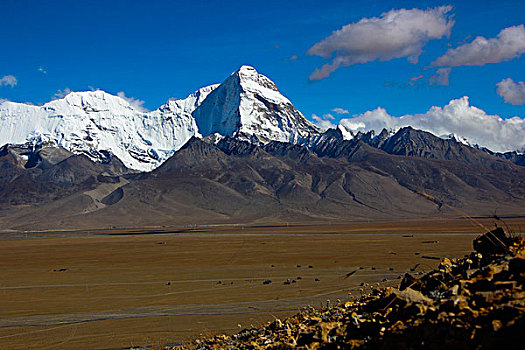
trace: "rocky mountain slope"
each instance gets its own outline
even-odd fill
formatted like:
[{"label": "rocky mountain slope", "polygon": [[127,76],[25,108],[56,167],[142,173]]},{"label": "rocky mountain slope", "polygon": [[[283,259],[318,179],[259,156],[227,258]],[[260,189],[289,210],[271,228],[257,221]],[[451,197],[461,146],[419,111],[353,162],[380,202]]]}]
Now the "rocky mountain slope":
[{"label": "rocky mountain slope", "polygon": [[[117,158],[113,158],[108,162],[103,164],[92,161],[84,155],[76,155],[64,149],[53,144],[41,144],[37,148],[7,145],[0,148],[0,211],[21,206],[43,204],[69,197],[82,193],[86,193],[86,200],[80,211],[88,211],[92,203],[97,210],[95,199],[102,199],[104,190],[109,193],[119,186],[127,182],[123,177],[132,174]],[[89,192],[93,190],[98,191],[99,195]]]},{"label": "rocky mountain slope", "polygon": [[311,137],[308,148],[323,156],[338,157],[349,152],[349,147],[353,148],[356,143],[361,142],[392,155],[400,155],[419,158],[449,160],[474,165],[489,167],[500,167],[505,168],[509,165],[503,158],[520,165],[520,157],[514,152],[515,158],[507,157],[468,146],[453,139],[442,139],[428,132],[414,129],[410,127],[404,127],[393,133],[384,129],[377,135],[373,131],[365,133],[358,133],[350,139],[344,137],[339,130],[330,130],[316,137]]},{"label": "rocky mountain slope", "polygon": [[[461,150],[464,145],[455,145],[457,152],[442,152],[441,142],[435,151],[414,155],[390,154],[359,139],[343,140],[327,136],[309,149],[303,146],[275,141],[257,145],[235,137],[192,139],[158,168],[148,173],[127,173],[119,167],[90,162],[84,156],[72,156],[54,165],[27,169],[13,165],[9,153],[0,158],[0,164],[31,179],[20,183],[4,179],[2,203],[9,202],[0,213],[0,224],[3,229],[92,228],[188,225],[192,224],[312,222],[336,220],[391,220],[433,217],[455,217],[467,215],[522,215],[525,204],[525,168],[475,149]],[[37,193],[39,188],[52,188],[53,196],[46,194],[12,198],[13,187],[22,192],[29,184]],[[432,150],[431,137],[413,130],[399,130],[400,140],[407,134],[414,138],[428,138],[425,149]],[[80,169],[74,185],[61,184],[63,170]],[[90,164],[97,167],[90,170],[81,167]],[[459,158],[448,156],[456,153],[465,155]],[[111,185],[106,184],[107,179],[115,179]],[[70,167],[75,161],[83,166]],[[36,204],[31,198],[39,198]],[[470,151],[475,156],[467,157]]]}]

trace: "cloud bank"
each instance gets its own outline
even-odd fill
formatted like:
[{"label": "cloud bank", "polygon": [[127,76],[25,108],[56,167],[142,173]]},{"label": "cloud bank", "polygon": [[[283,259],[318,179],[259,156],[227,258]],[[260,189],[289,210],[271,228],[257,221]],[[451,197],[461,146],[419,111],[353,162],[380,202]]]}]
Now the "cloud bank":
[{"label": "cloud bank", "polygon": [[468,96],[450,101],[445,107],[433,107],[427,112],[423,114],[406,115],[401,117],[390,116],[383,107],[368,111],[355,117],[341,120],[340,124],[348,130],[355,132],[360,131],[364,132],[372,130],[379,132],[384,128],[396,130],[408,126],[427,131],[439,136],[446,136],[454,134],[458,140],[465,138],[472,144],[481,146],[497,152],[516,151],[514,150],[525,151],[525,119],[518,117],[503,119],[496,115],[488,115],[481,109],[469,105]]},{"label": "cloud bank", "polygon": [[442,6],[427,10],[413,9],[392,10],[383,14],[379,17],[363,18],[359,22],[346,25],[314,45],[308,50],[307,54],[319,56],[329,60],[333,57],[332,62],[317,69],[310,75],[310,80],[317,80],[324,79],[340,67],[380,60],[384,61],[396,58],[407,57],[411,63],[417,63],[419,57],[422,52],[422,48],[429,40],[438,39],[449,35],[454,22],[450,17],[451,6]]},{"label": "cloud bank", "polygon": [[437,58],[432,64],[434,66],[446,66],[450,67],[465,66],[481,66],[488,63],[496,63],[511,60],[517,58],[525,52],[525,26],[523,25],[509,27],[502,30],[496,38],[487,39],[482,36],[478,36],[470,43],[462,45],[456,48],[449,49],[445,54]]},{"label": "cloud bank", "polygon": [[512,78],[503,79],[503,80],[497,84],[497,94],[503,97],[505,102],[515,105],[525,105],[525,82],[519,81],[521,82],[515,83]]},{"label": "cloud bank", "polygon": [[17,78],[11,75],[7,75],[0,78],[0,86],[4,86],[2,85],[14,87],[18,83]]},{"label": "cloud bank", "polygon": [[323,117],[319,117],[318,115],[314,114],[312,114],[313,123],[320,129],[324,131],[331,128],[333,129],[337,126],[330,121],[334,119],[334,117],[330,114],[324,114]]}]

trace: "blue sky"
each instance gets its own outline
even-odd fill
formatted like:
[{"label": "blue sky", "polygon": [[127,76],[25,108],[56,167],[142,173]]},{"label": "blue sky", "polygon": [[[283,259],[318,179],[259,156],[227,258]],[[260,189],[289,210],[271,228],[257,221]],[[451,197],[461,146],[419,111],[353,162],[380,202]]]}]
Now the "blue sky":
[{"label": "blue sky", "polygon": [[[431,85],[429,81],[439,67],[427,68],[448,50],[471,42],[478,36],[495,39],[503,29],[525,24],[525,1],[519,1],[267,1],[46,1],[0,0],[0,37],[2,42],[0,58],[0,78],[13,75],[18,83],[0,82],[0,98],[37,104],[48,102],[59,89],[84,90],[99,88],[115,94],[123,90],[127,96],[143,100],[145,108],[154,109],[171,97],[182,98],[205,85],[222,81],[242,64],[251,65],[274,81],[282,92],[309,118],[314,114],[332,113],[336,119],[362,113],[380,106],[392,115],[424,113],[432,106],[444,106],[452,99],[469,96],[471,105],[505,118],[515,116],[525,117],[525,107],[522,103],[508,104],[496,91],[496,84],[509,77],[516,83],[525,80],[525,56],[520,53],[496,63],[455,66],[450,71],[448,85]],[[332,59],[306,54],[312,47],[346,25],[393,10],[418,8],[423,11],[445,5],[453,6],[447,15],[448,21],[455,21],[448,35],[423,41],[417,63],[412,63],[405,57],[370,61],[341,67],[324,79],[313,81],[309,76]],[[330,111],[335,108],[347,109],[350,114],[338,115]],[[410,78],[422,76],[410,86]]]}]

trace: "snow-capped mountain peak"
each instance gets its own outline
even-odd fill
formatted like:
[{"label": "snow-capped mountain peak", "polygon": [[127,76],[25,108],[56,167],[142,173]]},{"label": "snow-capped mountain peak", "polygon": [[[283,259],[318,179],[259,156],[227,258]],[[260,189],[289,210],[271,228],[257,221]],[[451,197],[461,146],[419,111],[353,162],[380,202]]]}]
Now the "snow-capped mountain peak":
[{"label": "snow-capped mountain peak", "polygon": [[248,92],[262,96],[274,103],[279,104],[277,103],[292,104],[289,100],[280,93],[275,83],[265,76],[257,72],[253,67],[244,65],[235,72],[239,79],[239,83],[244,92]]},{"label": "snow-capped mountain peak", "polygon": [[144,171],[154,170],[188,141],[192,136],[203,137],[216,133],[225,136],[236,136],[254,141],[265,142],[273,140],[298,143],[319,131],[279,91],[275,83],[249,66],[242,66],[222,83],[203,87],[184,99],[170,100],[154,111],[146,112],[122,96],[116,96],[100,90],[92,91],[71,92],[62,98],[51,101],[41,106],[6,101],[0,102],[0,146],[8,143],[36,145],[43,142],[53,143],[77,154],[84,154],[95,161],[106,162],[114,154],[129,168]]},{"label": "snow-capped mountain peak", "polygon": [[263,142],[273,140],[296,143],[320,131],[303,116],[298,110],[294,108],[290,101],[279,92],[275,83],[249,66],[242,66],[232,74],[218,87],[211,93],[193,113],[200,132],[204,136],[215,133],[227,136],[236,135],[243,138]]}]

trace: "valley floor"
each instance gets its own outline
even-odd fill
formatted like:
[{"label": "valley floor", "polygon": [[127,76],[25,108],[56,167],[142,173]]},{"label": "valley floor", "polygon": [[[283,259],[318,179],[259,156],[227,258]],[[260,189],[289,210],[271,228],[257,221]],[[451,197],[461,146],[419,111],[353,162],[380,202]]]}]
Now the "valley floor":
[{"label": "valley floor", "polygon": [[[415,267],[414,273],[432,270],[440,261],[428,257],[459,257],[471,251],[472,237],[494,226],[494,219],[479,219],[477,225],[465,219],[452,220],[281,226],[233,226],[115,231],[17,233],[0,233],[0,349],[110,349],[152,345],[186,343],[202,334],[231,333],[252,325],[261,325],[277,317],[289,315],[308,305],[318,306],[328,300],[345,299],[349,293],[360,295],[363,282],[371,285],[397,283],[399,276]],[[515,233],[525,226],[525,218],[509,218],[504,221]]]}]

